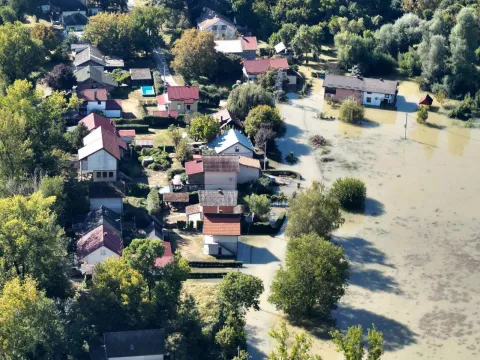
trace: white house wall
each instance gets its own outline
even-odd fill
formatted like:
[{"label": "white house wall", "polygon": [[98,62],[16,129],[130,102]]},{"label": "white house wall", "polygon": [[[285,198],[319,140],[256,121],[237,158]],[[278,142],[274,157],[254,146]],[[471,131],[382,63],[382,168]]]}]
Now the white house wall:
[{"label": "white house wall", "polygon": [[104,262],[107,258],[111,257],[115,258],[119,258],[119,255],[116,253],[103,246],[81,259],[78,260],[81,262],[86,262],[87,264],[91,264],[93,265]]},{"label": "white house wall", "polygon": [[205,190],[215,190],[219,189],[226,190],[236,190],[237,180],[237,172],[205,172]]},{"label": "white house wall", "polygon": [[[251,150],[239,143],[238,143],[221,152],[218,154],[225,155],[236,155],[243,156],[251,158],[253,157],[253,153],[252,150]],[[236,150],[237,146],[238,148],[238,153]]]},{"label": "white house wall", "polygon": [[[229,24],[221,20],[210,26],[203,29],[201,30],[204,31],[210,31],[217,38],[221,39],[232,40],[237,38],[236,29]],[[221,30],[223,26],[227,26],[225,30]],[[214,26],[216,26],[216,30],[213,29]]]},{"label": "white house wall", "polygon": [[[365,105],[378,106],[380,106],[386,95],[384,94],[378,93],[372,93],[364,92],[362,97],[364,106]],[[392,102],[394,97],[393,95],[387,95],[390,98],[386,99],[390,102]],[[371,102],[367,102],[367,98],[371,98]]]},{"label": "white house wall", "polygon": [[202,220],[202,214],[200,213],[193,213],[195,214],[188,215],[188,221],[193,221],[194,223],[194,227],[198,226],[196,222]]},{"label": "white house wall", "polygon": [[205,254],[214,255],[218,255],[218,248],[221,247],[222,249],[222,256],[231,256],[236,254],[238,249],[238,236],[234,235],[230,236],[222,235],[224,236],[216,235],[204,235],[204,248],[203,250]]},{"label": "white house wall", "polygon": [[123,208],[123,203],[122,198],[90,198],[90,211],[97,210],[95,209],[100,209],[102,205],[118,213],[118,214],[122,214]]},{"label": "white house wall", "polygon": [[108,360],[163,360],[165,356],[161,355],[148,355],[146,356],[137,356],[117,357],[108,357]]},{"label": "white house wall", "polygon": [[237,182],[238,180],[238,184],[242,184],[257,180],[260,176],[260,171],[258,168],[248,167],[240,164],[240,173],[239,171]]},{"label": "white house wall", "polygon": [[117,159],[103,149],[87,157],[87,168],[84,168],[82,162],[82,172],[103,171],[117,171]]}]

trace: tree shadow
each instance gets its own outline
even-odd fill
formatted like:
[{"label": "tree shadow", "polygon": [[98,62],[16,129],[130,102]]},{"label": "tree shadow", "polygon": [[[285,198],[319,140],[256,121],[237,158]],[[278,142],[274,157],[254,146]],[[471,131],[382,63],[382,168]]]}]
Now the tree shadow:
[{"label": "tree shadow", "polygon": [[365,330],[372,327],[373,323],[377,329],[383,332],[384,344],[384,349],[387,351],[394,351],[416,343],[416,334],[405,325],[393,319],[362,309],[356,309],[345,306],[341,306],[334,312],[333,316],[335,317],[338,328],[344,331],[350,326],[355,325],[362,325]]},{"label": "tree shadow", "polygon": [[276,140],[277,147],[281,150],[283,157],[287,155],[292,151],[296,157],[309,155],[311,152],[310,146],[305,143],[305,140],[300,138],[304,131],[295,125],[287,124],[286,127],[287,131],[285,136]]},{"label": "tree shadow", "polygon": [[439,130],[441,130],[445,129],[445,126],[443,125],[432,123],[431,123],[427,121],[424,125],[427,127],[432,128]]},{"label": "tree shadow", "polygon": [[393,277],[384,274],[380,271],[375,269],[365,269],[355,265],[353,265],[350,270],[350,274],[349,283],[375,292],[380,291],[392,293],[399,295],[403,294],[403,291],[399,288],[399,284]]},{"label": "tree shadow", "polygon": [[386,254],[378,249],[370,242],[362,238],[356,237],[346,237],[332,236],[332,242],[343,247],[348,257],[351,262],[362,263],[367,263],[378,264],[394,268],[396,267],[392,264],[387,262],[387,258]]},{"label": "tree shadow", "polygon": [[360,208],[356,209],[349,209],[348,211],[355,214],[362,214],[366,216],[370,216],[374,217],[382,215],[385,213],[384,209],[384,205],[380,202],[374,199],[366,197],[364,204]]}]

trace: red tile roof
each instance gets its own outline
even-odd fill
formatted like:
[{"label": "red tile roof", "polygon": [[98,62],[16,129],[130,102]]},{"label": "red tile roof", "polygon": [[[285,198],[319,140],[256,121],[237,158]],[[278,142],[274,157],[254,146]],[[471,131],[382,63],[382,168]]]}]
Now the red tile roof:
[{"label": "red tile roof", "polygon": [[[112,133],[106,130],[102,127],[95,129],[94,131],[100,131],[100,134],[95,134],[98,136],[92,137],[93,141],[89,143],[79,150],[79,160],[80,160],[93,154],[102,149],[103,149],[119,160],[121,156],[120,151],[120,147],[126,149],[127,147],[125,141]],[[92,133],[87,136],[93,136],[93,132]]]},{"label": "red tile roof", "polygon": [[107,226],[101,225],[99,226],[83,236],[77,241],[77,257],[81,259],[95,251],[103,246],[115,253],[121,256],[123,249],[123,242],[119,234],[114,230]]},{"label": "red tile roof", "polygon": [[169,101],[174,101],[199,100],[199,90],[197,86],[167,86],[166,89],[168,96]]},{"label": "red tile roof", "polygon": [[153,111],[153,116],[164,117],[177,118],[178,114],[178,111],[176,110],[170,110],[170,114],[168,111],[169,110],[163,110],[159,111]]},{"label": "red tile roof", "polygon": [[163,95],[159,95],[156,97],[158,105],[166,105],[167,101],[166,100],[165,94],[161,94]]},{"label": "red tile roof", "polygon": [[264,59],[248,60],[244,60],[243,62],[246,72],[250,75],[261,74],[265,73],[269,70],[276,69],[284,70],[288,70],[289,66],[286,58],[280,58],[278,59]]},{"label": "red tile roof", "polygon": [[209,215],[205,214],[204,213],[203,235],[226,235],[237,236],[241,235],[240,217],[238,216]]},{"label": "red tile roof", "polygon": [[168,242],[163,242],[163,245],[165,248],[163,256],[160,258],[156,258],[155,261],[155,266],[158,267],[163,267],[172,262],[173,260],[173,252],[172,254],[171,244]]},{"label": "red tile roof", "polygon": [[118,133],[120,137],[135,137],[136,135],[136,131],[133,129],[129,130],[127,129],[125,130],[119,130]]},{"label": "red tile roof", "polygon": [[188,175],[192,175],[200,173],[204,172],[203,171],[203,160],[199,159],[191,161],[185,163],[185,168],[187,176]]},{"label": "red tile roof", "polygon": [[84,89],[86,90],[81,90],[77,91],[77,96],[81,99],[85,101],[106,101],[107,99],[107,90],[105,89]]},{"label": "red tile roof", "polygon": [[91,113],[80,121],[79,123],[82,123],[91,131],[99,127],[102,127],[109,131],[113,133],[117,133],[114,125],[112,121],[109,119],[101,115],[95,113]]},{"label": "red tile roof", "polygon": [[257,50],[257,38],[255,37],[243,37],[241,38],[242,42],[242,46],[243,50]]},{"label": "red tile roof", "polygon": [[112,99],[106,101],[106,110],[122,110],[121,101],[122,100],[116,100]]}]

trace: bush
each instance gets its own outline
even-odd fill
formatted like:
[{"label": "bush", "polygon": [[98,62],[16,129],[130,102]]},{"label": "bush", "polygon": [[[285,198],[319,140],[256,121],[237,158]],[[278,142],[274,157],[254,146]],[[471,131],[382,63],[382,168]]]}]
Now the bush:
[{"label": "bush", "polygon": [[201,220],[197,220],[196,225],[197,230],[199,231],[203,231],[203,221]]},{"label": "bush", "polygon": [[354,98],[348,98],[343,100],[340,107],[339,115],[339,119],[346,122],[351,123],[357,123],[364,119],[364,107]]},{"label": "bush", "polygon": [[167,174],[168,180],[172,180],[176,174],[177,175],[183,174],[185,173],[185,169],[181,168],[182,169],[171,169],[167,171]]},{"label": "bush", "polygon": [[128,129],[134,129],[138,135],[140,133],[146,134],[144,133],[148,133],[149,126],[144,124],[118,124],[120,125],[116,125],[117,130]]},{"label": "bush", "polygon": [[161,208],[161,203],[159,194],[157,188],[152,188],[149,193],[147,199],[147,208],[148,212],[150,215],[154,215],[156,216],[160,214]]},{"label": "bush", "polygon": [[298,157],[295,156],[294,152],[290,152],[285,158],[285,162],[286,161],[291,165],[295,164],[298,160]]},{"label": "bush", "polygon": [[138,183],[133,183],[131,184],[127,184],[127,196],[138,197],[147,197],[150,191],[150,187],[146,184]]},{"label": "bush", "polygon": [[426,122],[428,118],[428,111],[426,107],[424,106],[420,106],[419,110],[417,113],[416,118],[417,122],[422,124],[426,123]]},{"label": "bush", "polygon": [[161,73],[158,71],[154,71],[153,74],[154,86],[156,94],[163,94],[164,90],[164,83],[161,77]]},{"label": "bush", "polygon": [[154,171],[158,171],[162,170],[162,166],[160,164],[156,163],[152,163],[147,166],[147,168]]},{"label": "bush", "polygon": [[178,115],[177,119],[170,117],[166,117],[154,116],[148,115],[150,116],[145,116],[143,119],[145,123],[155,128],[167,128],[171,125],[177,125],[181,120],[178,119],[183,119],[183,115]]},{"label": "bush", "polygon": [[324,136],[319,135],[315,135],[311,137],[310,136],[310,141],[313,147],[317,148],[317,149],[322,147],[330,145],[328,140],[323,137]]},{"label": "bush", "polygon": [[182,221],[181,220],[177,221],[177,226],[179,230],[184,230],[186,227],[186,221]]},{"label": "bush", "polygon": [[364,205],[366,197],[366,187],[364,182],[361,179],[351,178],[348,177],[343,179],[341,178],[337,179],[334,183],[330,191],[330,194],[337,198],[343,208],[353,210],[357,209],[361,209]]}]

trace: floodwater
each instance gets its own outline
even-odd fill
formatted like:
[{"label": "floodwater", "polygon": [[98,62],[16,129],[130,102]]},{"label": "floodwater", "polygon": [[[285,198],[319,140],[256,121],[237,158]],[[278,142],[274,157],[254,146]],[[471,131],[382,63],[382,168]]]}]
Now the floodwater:
[{"label": "floodwater", "polygon": [[[430,112],[427,125],[418,124],[415,119],[418,100],[424,95],[413,82],[404,81],[399,85],[398,111],[366,109],[367,122],[360,126],[354,126],[335,120],[320,120],[315,116],[320,110],[332,115],[336,110],[324,105],[321,90],[304,99],[295,99],[279,108],[287,123],[287,135],[278,141],[278,147],[285,154],[292,150],[299,158],[298,164],[281,166],[300,172],[305,179],[302,185],[307,186],[314,180],[321,181],[328,186],[338,177],[353,176],[361,179],[367,184],[367,200],[365,214],[345,214],[346,223],[334,234],[333,241],[344,247],[352,266],[347,293],[333,314],[339,328],[345,331],[348,326],[361,324],[367,329],[373,322],[384,334],[386,354],[381,359],[430,359],[441,360],[460,359],[471,360],[480,358],[480,227],[477,211],[480,200],[480,129],[466,129],[461,121],[453,120],[445,116],[447,109],[439,107]],[[333,349],[331,342],[315,336],[314,350],[326,360],[342,358]],[[331,141],[330,153],[326,155],[308,146],[308,138],[318,133]],[[321,161],[325,156],[334,159],[330,162]]]}]

